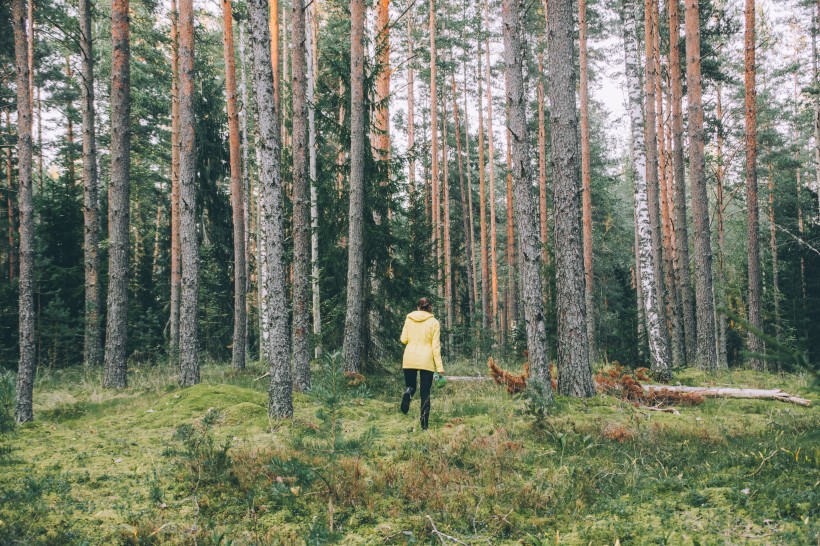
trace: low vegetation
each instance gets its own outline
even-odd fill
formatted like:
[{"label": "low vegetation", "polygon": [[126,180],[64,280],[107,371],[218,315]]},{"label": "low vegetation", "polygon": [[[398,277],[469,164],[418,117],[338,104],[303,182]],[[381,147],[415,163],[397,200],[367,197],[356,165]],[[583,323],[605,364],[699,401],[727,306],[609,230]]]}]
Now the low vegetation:
[{"label": "low vegetation", "polygon": [[[99,372],[79,369],[41,373],[36,382],[36,420],[3,435],[1,444],[9,447],[0,460],[0,543],[12,545],[149,544],[418,544],[453,543],[445,534],[468,544],[802,544],[816,544],[820,511],[820,422],[810,376],[736,371],[709,377],[694,369],[677,372],[673,382],[690,385],[777,386],[814,400],[808,408],[772,401],[707,399],[694,406],[679,406],[680,415],[650,412],[610,394],[583,400],[558,397],[539,420],[532,417],[526,392],[513,396],[491,381],[451,382],[434,392],[430,432],[419,431],[417,399],[408,417],[398,412],[399,374],[370,376],[363,382],[343,376],[338,359],[328,358],[316,369],[314,393],[296,396],[294,420],[269,420],[261,366],[237,374],[224,365],[205,365],[202,385],[180,390],[166,367],[134,367],[127,391],[102,390]],[[450,373],[473,375],[487,365],[461,362]]]}]

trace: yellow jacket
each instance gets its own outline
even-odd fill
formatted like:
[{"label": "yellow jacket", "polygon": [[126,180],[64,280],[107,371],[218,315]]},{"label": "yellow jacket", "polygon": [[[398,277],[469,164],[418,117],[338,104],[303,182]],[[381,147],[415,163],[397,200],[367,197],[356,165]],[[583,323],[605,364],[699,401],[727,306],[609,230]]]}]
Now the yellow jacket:
[{"label": "yellow jacket", "polygon": [[401,335],[401,342],[406,345],[403,357],[403,368],[424,370],[443,373],[440,338],[440,325],[438,320],[429,312],[417,310],[407,315]]}]

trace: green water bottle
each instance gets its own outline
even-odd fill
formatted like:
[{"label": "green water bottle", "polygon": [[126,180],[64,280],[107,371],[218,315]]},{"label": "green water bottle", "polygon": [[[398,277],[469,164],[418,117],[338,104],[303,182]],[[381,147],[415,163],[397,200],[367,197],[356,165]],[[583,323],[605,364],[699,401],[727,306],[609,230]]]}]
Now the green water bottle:
[{"label": "green water bottle", "polygon": [[445,386],[447,381],[445,376],[437,372],[435,373],[434,374],[434,381],[436,388],[440,388]]}]

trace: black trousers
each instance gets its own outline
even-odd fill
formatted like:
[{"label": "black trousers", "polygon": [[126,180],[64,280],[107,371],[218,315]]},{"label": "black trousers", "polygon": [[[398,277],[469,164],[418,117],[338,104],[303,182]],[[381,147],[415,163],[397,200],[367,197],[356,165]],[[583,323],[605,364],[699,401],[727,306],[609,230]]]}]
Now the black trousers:
[{"label": "black trousers", "polygon": [[421,414],[420,419],[422,428],[427,430],[430,410],[430,394],[434,376],[434,372],[426,370],[408,369],[403,369],[406,389],[405,392],[411,396],[415,393],[417,385],[417,375],[420,375]]}]

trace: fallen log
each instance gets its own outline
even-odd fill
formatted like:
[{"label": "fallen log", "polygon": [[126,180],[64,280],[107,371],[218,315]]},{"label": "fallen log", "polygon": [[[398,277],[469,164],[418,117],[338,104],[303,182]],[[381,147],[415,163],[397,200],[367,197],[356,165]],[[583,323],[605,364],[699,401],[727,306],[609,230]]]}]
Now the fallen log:
[{"label": "fallen log", "polygon": [[795,396],[779,389],[754,389],[719,387],[702,387],[680,386],[652,385],[645,384],[640,386],[648,393],[659,392],[663,391],[681,393],[691,393],[706,397],[717,397],[776,400],[796,404],[803,406],[810,406],[812,401]]},{"label": "fallen log", "polygon": [[486,381],[492,379],[488,376],[446,376],[447,381],[465,382],[480,381]]}]

